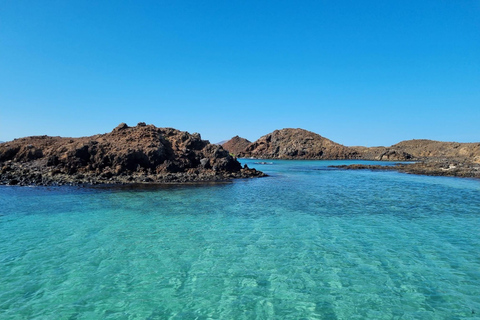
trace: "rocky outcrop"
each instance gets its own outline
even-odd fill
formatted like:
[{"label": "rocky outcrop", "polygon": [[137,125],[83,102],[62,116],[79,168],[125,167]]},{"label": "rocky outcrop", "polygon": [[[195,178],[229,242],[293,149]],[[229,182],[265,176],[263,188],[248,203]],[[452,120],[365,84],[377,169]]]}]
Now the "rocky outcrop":
[{"label": "rocky outcrop", "polygon": [[460,161],[448,159],[438,159],[434,160],[429,160],[412,163],[399,163],[392,166],[376,165],[370,165],[356,164],[350,165],[330,166],[336,168],[350,170],[366,170],[383,171],[396,171],[413,174],[436,176],[450,176],[459,177],[480,178],[480,164],[467,161]]},{"label": "rocky outcrop", "polygon": [[353,157],[349,149],[342,145],[334,142],[315,133],[302,129],[296,129],[286,128],[288,129],[277,130],[260,138],[246,147],[244,151],[238,153],[238,157],[249,157],[267,159],[344,159]]},{"label": "rocky outcrop", "polygon": [[240,138],[238,135],[223,143],[222,146],[225,150],[229,151],[231,154],[236,155],[243,153],[245,150],[251,143],[250,141],[244,138]]},{"label": "rocky outcrop", "polygon": [[359,155],[359,159],[374,160],[378,160],[405,161],[414,160],[414,163],[398,163],[393,166],[371,165],[362,165],[358,164],[346,166],[339,166],[336,168],[349,169],[362,169],[379,170],[383,171],[388,170],[393,170],[406,173],[435,176],[448,176],[480,178],[480,143],[467,143],[447,142],[420,139],[403,141],[389,147],[375,147],[371,148],[361,147],[351,147]]},{"label": "rocky outcrop", "polygon": [[247,167],[242,168],[239,162],[220,146],[211,144],[207,140],[202,140],[199,133],[190,134],[171,128],[160,128],[140,122],[135,128],[122,123],[110,133],[80,138],[69,138],[40,136],[18,139],[0,145],[0,184],[42,185],[69,184],[96,184],[101,183],[110,184],[133,183],[177,183],[201,181],[214,181],[263,176],[263,173]]}]

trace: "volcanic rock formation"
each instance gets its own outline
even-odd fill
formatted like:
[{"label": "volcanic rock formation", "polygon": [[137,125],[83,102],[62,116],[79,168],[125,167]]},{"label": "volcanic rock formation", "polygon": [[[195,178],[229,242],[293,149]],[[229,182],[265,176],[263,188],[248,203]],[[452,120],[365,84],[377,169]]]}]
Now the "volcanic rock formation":
[{"label": "volcanic rock formation", "polygon": [[0,145],[0,184],[42,185],[69,184],[91,184],[104,183],[109,184],[132,183],[165,183],[226,180],[234,178],[243,178],[263,176],[263,173],[247,167],[242,168],[239,162],[220,146],[211,144],[207,140],[202,140],[199,133],[190,134],[171,128],[160,128],[140,122],[135,128],[122,123],[110,133],[80,138],[70,138],[39,136],[17,139]]}]

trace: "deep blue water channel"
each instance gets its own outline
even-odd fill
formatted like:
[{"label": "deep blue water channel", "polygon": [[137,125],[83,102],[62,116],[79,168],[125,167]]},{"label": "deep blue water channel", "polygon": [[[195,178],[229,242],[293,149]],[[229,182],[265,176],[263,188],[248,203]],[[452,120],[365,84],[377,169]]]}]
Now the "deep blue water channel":
[{"label": "deep blue water channel", "polygon": [[418,176],[391,172],[349,171],[327,169],[330,164],[354,163],[350,161],[270,161],[261,165],[254,160],[241,160],[271,175],[267,178],[240,180],[231,183],[157,188],[0,187],[0,319],[480,319],[480,180]]}]

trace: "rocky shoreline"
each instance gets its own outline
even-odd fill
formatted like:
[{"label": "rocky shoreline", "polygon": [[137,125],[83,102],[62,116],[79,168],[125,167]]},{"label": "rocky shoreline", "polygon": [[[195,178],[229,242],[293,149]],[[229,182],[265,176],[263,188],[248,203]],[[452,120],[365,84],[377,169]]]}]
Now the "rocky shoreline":
[{"label": "rocky shoreline", "polygon": [[0,174],[0,185],[41,186],[61,186],[65,185],[76,186],[103,185],[146,184],[175,184],[194,183],[231,181],[233,179],[243,179],[266,176],[263,172],[245,167],[235,172],[206,172],[194,169],[184,172],[162,174],[128,173],[118,175],[89,173],[67,174],[56,169],[46,170],[40,169],[34,165],[19,164],[11,162],[8,162],[3,164]]},{"label": "rocky shoreline", "polygon": [[330,166],[330,167],[339,169],[350,170],[362,170],[385,171],[395,171],[412,174],[434,176],[445,176],[469,178],[476,178],[480,179],[480,164],[456,160],[440,159],[442,160],[429,160],[407,164],[401,163],[394,164],[393,166],[356,164],[348,165]]},{"label": "rocky shoreline", "polygon": [[228,181],[232,179],[262,177],[266,175],[262,172],[241,166],[239,162],[220,146],[211,144],[207,140],[202,140],[199,133],[192,134],[171,128],[160,128],[140,122],[135,128],[122,123],[110,133],[80,138],[69,138],[41,136],[18,139],[0,144],[0,185],[42,186],[71,185],[93,185],[104,184],[108,185],[129,184],[175,184],[182,183]]}]

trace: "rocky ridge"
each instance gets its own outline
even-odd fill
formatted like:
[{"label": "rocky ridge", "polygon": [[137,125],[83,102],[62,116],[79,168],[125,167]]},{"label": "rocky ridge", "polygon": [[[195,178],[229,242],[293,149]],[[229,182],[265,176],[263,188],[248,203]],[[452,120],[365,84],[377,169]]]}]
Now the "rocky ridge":
[{"label": "rocky ridge", "polygon": [[0,184],[21,185],[59,185],[147,183],[176,183],[229,180],[235,178],[247,178],[265,176],[262,172],[244,167],[222,147],[201,139],[200,133],[191,134],[171,128],[160,128],[140,122],[135,128],[122,123],[109,133],[79,138],[70,138],[43,136],[27,137],[0,144]]}]

